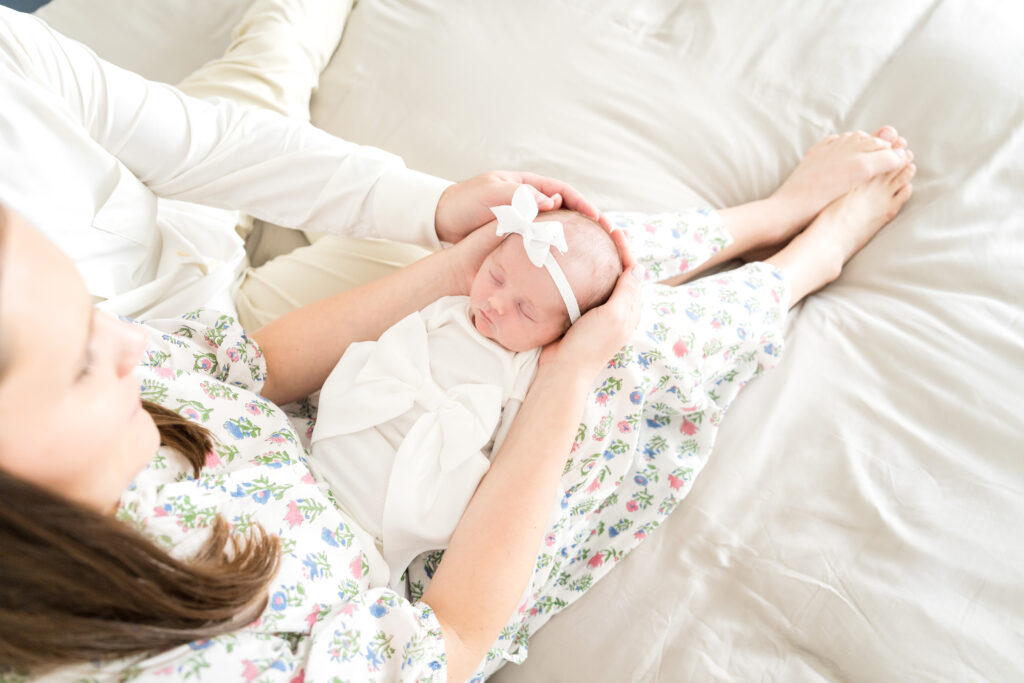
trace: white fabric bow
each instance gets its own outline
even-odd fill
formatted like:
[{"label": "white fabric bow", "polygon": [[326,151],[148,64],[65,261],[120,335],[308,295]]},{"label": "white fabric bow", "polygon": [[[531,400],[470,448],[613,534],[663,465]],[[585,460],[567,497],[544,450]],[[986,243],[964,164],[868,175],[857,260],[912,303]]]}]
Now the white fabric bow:
[{"label": "white fabric bow", "polygon": [[566,306],[572,324],[580,317],[580,311],[574,294],[565,276],[551,252],[552,246],[564,254],[568,251],[562,223],[557,221],[534,223],[540,209],[535,198],[527,185],[520,185],[514,193],[511,205],[490,207],[498,221],[497,235],[502,236],[515,233],[522,236],[525,250],[530,261],[537,267],[545,267],[550,274]]}]

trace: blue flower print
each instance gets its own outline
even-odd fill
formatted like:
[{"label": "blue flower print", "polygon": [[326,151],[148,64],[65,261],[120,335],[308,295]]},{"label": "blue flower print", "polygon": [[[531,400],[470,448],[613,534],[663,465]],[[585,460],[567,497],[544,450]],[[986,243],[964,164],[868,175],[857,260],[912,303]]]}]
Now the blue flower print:
[{"label": "blue flower print", "polygon": [[284,610],[287,605],[287,595],[282,591],[278,591],[272,595],[269,604],[272,609],[276,611]]}]

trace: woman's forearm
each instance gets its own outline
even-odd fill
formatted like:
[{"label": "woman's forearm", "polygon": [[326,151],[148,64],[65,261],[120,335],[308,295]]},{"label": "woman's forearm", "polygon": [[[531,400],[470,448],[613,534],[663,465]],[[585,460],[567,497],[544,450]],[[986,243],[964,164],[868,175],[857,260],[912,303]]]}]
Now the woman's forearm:
[{"label": "woman's forearm", "polygon": [[448,681],[462,681],[473,672],[516,608],[529,581],[543,537],[550,510],[557,497],[557,485],[570,450],[592,377],[575,367],[551,364],[541,366],[508,436],[470,502],[459,523],[437,571],[422,598],[435,611],[444,631],[449,670]]},{"label": "woman's forearm", "polygon": [[321,387],[347,347],[354,342],[377,339],[384,331],[407,315],[424,307],[444,296],[464,293],[448,251],[439,252],[381,279],[294,310],[251,334],[262,349],[267,363],[267,378],[262,394],[279,405],[307,396]]}]

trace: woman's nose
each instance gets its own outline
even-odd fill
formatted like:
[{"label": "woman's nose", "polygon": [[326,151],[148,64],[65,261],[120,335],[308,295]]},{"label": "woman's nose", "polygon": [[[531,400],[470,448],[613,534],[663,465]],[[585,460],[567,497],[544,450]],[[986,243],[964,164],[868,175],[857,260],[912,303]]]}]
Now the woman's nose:
[{"label": "woman's nose", "polygon": [[132,372],[141,359],[146,339],[145,334],[141,327],[114,318],[110,318],[113,346],[115,354],[115,365],[118,376],[123,377]]}]

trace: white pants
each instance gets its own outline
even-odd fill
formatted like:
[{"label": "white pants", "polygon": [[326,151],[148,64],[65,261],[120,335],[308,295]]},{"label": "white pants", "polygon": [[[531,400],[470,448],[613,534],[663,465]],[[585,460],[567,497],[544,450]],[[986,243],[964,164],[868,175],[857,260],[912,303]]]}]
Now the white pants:
[{"label": "white pants", "polygon": [[[177,85],[190,96],[202,98],[220,97],[272,110],[287,116],[309,121],[309,104],[322,72],[336,48],[352,4],[351,0],[256,0],[232,32],[232,43],[221,58],[208,62]],[[381,277],[430,253],[420,247],[380,240],[357,239],[330,235],[294,235],[277,226],[262,224],[254,233],[252,219],[243,215],[238,224],[243,237],[259,238],[264,258],[269,244],[271,260],[245,269],[234,298],[240,324],[251,332],[290,310]]]}]

